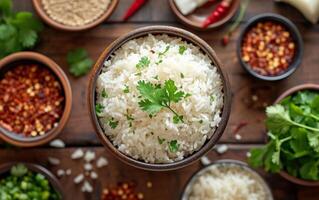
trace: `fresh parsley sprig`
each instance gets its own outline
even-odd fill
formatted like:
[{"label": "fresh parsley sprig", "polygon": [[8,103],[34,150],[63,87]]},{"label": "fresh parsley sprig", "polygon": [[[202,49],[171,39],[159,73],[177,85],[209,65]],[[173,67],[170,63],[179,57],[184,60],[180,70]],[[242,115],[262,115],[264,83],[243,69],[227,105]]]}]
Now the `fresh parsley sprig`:
[{"label": "fresh parsley sprig", "polygon": [[182,91],[178,90],[173,80],[170,79],[165,81],[163,86],[160,84],[151,84],[153,83],[143,81],[143,80],[138,82],[137,88],[140,93],[140,95],[142,98],[138,103],[142,110],[147,112],[149,115],[153,115],[157,113],[164,108],[168,109],[174,114],[173,121],[175,123],[183,122],[183,116],[178,114],[172,107],[171,105],[172,103],[176,103],[183,99],[184,98],[191,95]]}]

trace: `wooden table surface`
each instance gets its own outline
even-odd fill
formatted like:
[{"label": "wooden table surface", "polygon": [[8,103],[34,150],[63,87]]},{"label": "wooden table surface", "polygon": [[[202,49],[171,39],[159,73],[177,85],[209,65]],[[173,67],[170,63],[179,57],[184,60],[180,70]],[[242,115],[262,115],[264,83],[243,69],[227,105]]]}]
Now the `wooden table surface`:
[{"label": "wooden table surface", "polygon": [[[71,153],[78,147],[95,151],[98,156],[102,155],[108,158],[110,164],[105,168],[98,170],[99,179],[93,183],[102,187],[112,185],[122,181],[133,181],[137,183],[137,190],[144,193],[145,199],[158,200],[177,200],[186,182],[194,172],[203,167],[199,161],[192,165],[180,170],[168,172],[150,172],[137,169],[126,165],[115,158],[102,146],[93,130],[89,117],[87,105],[87,96],[88,76],[74,78],[67,72],[66,55],[69,50],[79,47],[86,48],[92,58],[96,60],[103,49],[118,37],[137,28],[157,24],[180,27],[195,33],[211,45],[222,62],[225,70],[228,74],[230,79],[233,98],[231,116],[227,127],[219,143],[229,145],[229,149],[225,154],[219,155],[213,150],[206,155],[212,160],[227,158],[245,161],[247,152],[251,147],[264,143],[265,135],[263,122],[264,116],[263,103],[270,104],[285,90],[293,86],[303,83],[319,83],[319,59],[318,55],[319,41],[319,26],[309,24],[297,10],[285,4],[274,3],[270,0],[252,0],[241,26],[251,17],[261,13],[272,12],[281,14],[292,20],[298,27],[303,37],[305,50],[301,66],[295,73],[285,80],[273,83],[255,80],[242,69],[238,61],[236,53],[236,43],[240,28],[236,31],[227,47],[223,47],[220,42],[226,28],[224,27],[217,31],[197,32],[180,24],[172,13],[166,0],[151,0],[133,17],[127,22],[123,23],[120,18],[133,0],[120,0],[118,7],[109,20],[103,24],[89,31],[77,33],[70,33],[58,31],[46,26],[41,35],[41,40],[35,51],[40,52],[52,58],[63,68],[70,80],[73,92],[73,104],[71,117],[60,137],[68,146],[64,149],[54,149],[48,145],[31,149],[21,149],[10,147],[1,143],[0,154],[0,163],[11,161],[28,161],[41,164],[56,173],[58,168],[72,168],[72,176],[60,178],[66,193],[66,200],[99,199],[96,192],[89,194],[83,194],[80,190],[80,186],[72,184],[74,176],[82,171],[83,166],[80,161],[74,161],[70,159]],[[276,200],[319,200],[319,188],[309,188],[297,186],[274,174],[267,174],[260,170],[260,174],[265,178],[272,190]],[[15,10],[22,10],[33,11],[31,0],[14,0]],[[48,156],[59,158],[62,163],[57,167],[49,166],[47,162]],[[242,140],[236,141],[234,132],[237,126],[243,123],[248,123],[237,132],[242,136]],[[261,103],[256,103],[251,100],[254,95],[258,97]],[[154,184],[152,188],[145,187],[148,180]]]}]

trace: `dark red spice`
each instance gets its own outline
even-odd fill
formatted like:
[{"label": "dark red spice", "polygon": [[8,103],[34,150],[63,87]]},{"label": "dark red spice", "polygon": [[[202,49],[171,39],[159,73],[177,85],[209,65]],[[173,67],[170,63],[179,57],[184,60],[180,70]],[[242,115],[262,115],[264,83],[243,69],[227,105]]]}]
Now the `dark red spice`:
[{"label": "dark red spice", "polygon": [[143,6],[146,2],[146,0],[135,0],[131,5],[129,8],[126,12],[123,18],[124,22],[125,21],[130,17],[136,13],[139,8]]},{"label": "dark red spice", "polygon": [[241,122],[235,126],[234,130],[233,131],[234,134],[238,133],[241,129],[248,125],[248,122],[245,122],[243,121]]},{"label": "dark red spice", "polygon": [[232,1],[233,0],[222,0],[222,2],[218,4],[214,10],[212,12],[204,21],[202,26],[203,28],[207,28],[210,25],[220,20],[224,17],[225,17],[228,12],[229,12]]},{"label": "dark red spice", "polygon": [[144,199],[144,195],[141,193],[136,193],[135,190],[136,185],[135,184],[130,182],[129,183],[123,182],[125,183],[120,183],[115,187],[109,188],[105,188],[103,191],[101,200],[140,200]]},{"label": "dark red spice", "polygon": [[264,22],[260,22],[249,30],[244,37],[241,49],[242,56],[242,60],[248,64],[254,71],[261,75],[268,76],[275,76],[280,74],[286,71],[293,60],[296,50],[296,46],[290,33],[282,24],[275,22],[269,21]]},{"label": "dark red spice", "polygon": [[64,97],[62,88],[60,83],[50,70],[45,67],[34,64],[28,65],[21,65],[14,67],[5,73],[0,82],[0,125],[10,131],[27,136],[35,136],[42,135],[49,131],[56,126],[63,112],[64,104]]}]

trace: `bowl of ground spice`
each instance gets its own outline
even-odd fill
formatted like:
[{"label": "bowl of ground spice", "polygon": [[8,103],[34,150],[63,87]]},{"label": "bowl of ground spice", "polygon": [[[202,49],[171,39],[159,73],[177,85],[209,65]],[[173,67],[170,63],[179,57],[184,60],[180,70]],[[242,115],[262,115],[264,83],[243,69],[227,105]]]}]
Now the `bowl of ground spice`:
[{"label": "bowl of ground spice", "polygon": [[70,115],[72,100],[71,86],[64,72],[54,61],[43,55],[32,52],[21,52],[19,53],[11,54],[0,61],[0,138],[7,142],[16,146],[25,147],[31,147],[41,145],[47,143],[58,135],[64,127]]},{"label": "bowl of ground spice", "polygon": [[295,25],[288,19],[280,15],[271,13],[267,13],[252,17],[243,29],[238,41],[237,53],[241,64],[245,70],[256,78],[269,81],[274,81],[286,78],[294,72],[301,63],[303,52],[303,44],[301,35]]},{"label": "bowl of ground spice", "polygon": [[70,31],[80,31],[89,29],[96,26],[100,24],[108,18],[113,12],[118,4],[119,0],[58,0],[60,1],[52,0],[33,0],[33,5],[38,15],[49,25],[53,27],[61,30]]}]

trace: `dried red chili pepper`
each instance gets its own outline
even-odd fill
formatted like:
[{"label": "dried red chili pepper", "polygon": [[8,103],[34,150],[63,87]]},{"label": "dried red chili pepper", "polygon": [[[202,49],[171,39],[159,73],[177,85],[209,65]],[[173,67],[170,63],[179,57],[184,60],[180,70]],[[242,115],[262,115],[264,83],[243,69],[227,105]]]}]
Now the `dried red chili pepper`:
[{"label": "dried red chili pepper", "polygon": [[0,81],[0,125],[10,131],[27,136],[36,136],[44,134],[56,126],[62,114],[64,105],[64,98],[62,88],[60,83],[50,70],[45,67],[33,64],[29,65],[21,65],[14,67],[5,73],[3,77]]},{"label": "dried red chili pepper", "polygon": [[126,12],[123,18],[124,22],[125,21],[134,14],[136,13],[136,11],[146,3],[146,0],[135,0],[131,5],[127,11]]},{"label": "dried red chili pepper", "polygon": [[213,11],[204,21],[202,26],[203,28],[207,28],[210,25],[220,20],[229,12],[232,1],[233,0],[223,0],[222,2],[217,5],[217,6]]}]

